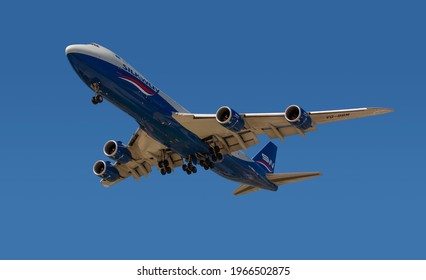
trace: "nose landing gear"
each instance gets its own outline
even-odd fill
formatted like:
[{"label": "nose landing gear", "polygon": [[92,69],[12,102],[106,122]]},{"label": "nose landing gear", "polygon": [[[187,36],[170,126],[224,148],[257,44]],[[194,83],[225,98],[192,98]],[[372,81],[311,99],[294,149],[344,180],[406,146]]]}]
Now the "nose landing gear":
[{"label": "nose landing gear", "polygon": [[99,103],[102,103],[103,101],[103,97],[100,95],[98,94],[92,97],[92,103],[95,105]]},{"label": "nose landing gear", "polygon": [[102,95],[100,95],[101,91],[102,93],[101,86],[100,82],[94,82],[90,84],[90,88],[95,92],[95,96],[92,97],[92,103],[95,105],[99,103],[102,103],[103,99]]}]

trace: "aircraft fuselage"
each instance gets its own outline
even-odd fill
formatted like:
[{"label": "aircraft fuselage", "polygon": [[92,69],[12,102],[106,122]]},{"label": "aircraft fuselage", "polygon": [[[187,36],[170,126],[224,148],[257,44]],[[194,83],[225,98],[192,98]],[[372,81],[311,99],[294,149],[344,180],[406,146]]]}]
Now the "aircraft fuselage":
[{"label": "aircraft fuselage", "polygon": [[[123,59],[111,51],[96,44],[87,45],[72,45],[66,48],[68,59],[76,72],[85,84],[91,88],[96,94],[103,97],[135,119],[139,125],[149,136],[178,154],[185,158],[198,153],[207,154],[210,146],[196,135],[184,127],[172,117],[175,112],[189,112],[165,94],[151,83]],[[274,191],[278,188],[266,178],[255,162],[248,158],[238,154],[224,155],[222,162],[215,163],[214,172],[228,179],[246,184],[254,185]]]}]

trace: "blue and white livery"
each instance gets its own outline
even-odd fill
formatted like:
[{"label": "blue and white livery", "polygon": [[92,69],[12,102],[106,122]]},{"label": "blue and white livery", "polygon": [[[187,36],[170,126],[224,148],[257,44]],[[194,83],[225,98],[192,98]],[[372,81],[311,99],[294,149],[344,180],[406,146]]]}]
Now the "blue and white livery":
[{"label": "blue and white livery", "polygon": [[92,101],[95,105],[106,99],[135,119],[139,126],[127,144],[112,139],[103,146],[104,154],[114,162],[99,160],[94,164],[93,170],[104,186],[110,186],[130,176],[138,180],[151,172],[153,167],[158,168],[163,175],[169,174],[179,167],[188,174],[197,173],[197,166],[214,172],[223,177],[241,184],[234,192],[235,196],[264,189],[274,191],[281,185],[311,178],[322,175],[318,172],[309,172],[278,174],[274,173],[277,148],[271,141],[251,160],[242,151],[258,143],[258,135],[265,134],[271,139],[278,138],[283,141],[285,137],[297,134],[304,136],[308,132],[314,131],[317,125],[332,122],[387,113],[393,110],[382,108],[363,108],[343,110],[308,112],[296,105],[291,105],[283,113],[249,113],[241,114],[228,106],[220,107],[215,114],[192,114],[156,87],[124,60],[113,52],[97,44],[82,44],[67,46],[66,54],[73,68],[82,81],[91,88],[94,93]]}]

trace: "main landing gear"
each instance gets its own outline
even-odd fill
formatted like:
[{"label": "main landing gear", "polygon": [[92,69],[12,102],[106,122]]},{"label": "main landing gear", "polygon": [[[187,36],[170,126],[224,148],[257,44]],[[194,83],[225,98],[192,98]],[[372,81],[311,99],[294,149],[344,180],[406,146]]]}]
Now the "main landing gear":
[{"label": "main landing gear", "polygon": [[[186,163],[182,165],[182,170],[189,175],[194,174],[192,173],[197,173],[197,164],[201,166],[206,170],[213,169],[215,165],[215,162],[223,160],[223,156],[220,152],[220,147],[215,146],[209,148],[209,153],[203,154],[190,155],[185,159]],[[173,170],[170,165],[172,163],[167,159],[158,161],[158,166],[162,175],[170,174]]]},{"label": "main landing gear", "polygon": [[220,148],[217,146],[213,146],[215,147],[210,147],[209,150],[210,155],[211,159],[213,162],[220,161],[223,159],[223,155],[220,152]]},{"label": "main landing gear", "polygon": [[205,170],[212,169],[214,168],[214,162],[209,158],[204,159],[206,160],[200,160],[200,165],[204,167]]},{"label": "main landing gear", "polygon": [[162,160],[164,161],[160,161],[159,160],[158,165],[160,169],[161,174],[163,175],[170,174],[172,171],[171,167],[169,165],[169,161],[167,160]]},{"label": "main landing gear", "polygon": [[187,164],[183,164],[182,166],[182,170],[186,172],[189,175],[193,173],[197,173],[197,169],[196,166],[193,165],[192,162],[189,162],[187,166]]},{"label": "main landing gear", "polygon": [[[213,169],[215,165],[215,162],[223,160],[223,156],[220,152],[220,147],[216,146],[209,148],[209,154],[199,157],[199,156],[194,158],[198,159],[198,164],[204,168],[206,170]],[[189,175],[197,172],[197,170],[192,160],[192,159],[191,155],[187,160],[188,164],[184,164],[182,167],[183,171],[184,171]]]}]

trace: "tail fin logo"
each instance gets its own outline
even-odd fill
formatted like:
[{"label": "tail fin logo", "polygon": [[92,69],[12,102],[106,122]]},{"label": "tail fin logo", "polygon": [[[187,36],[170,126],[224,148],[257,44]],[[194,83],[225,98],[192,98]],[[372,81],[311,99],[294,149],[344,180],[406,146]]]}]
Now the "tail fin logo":
[{"label": "tail fin logo", "polygon": [[253,161],[254,161],[262,167],[262,169],[268,173],[274,173],[276,155],[277,153],[277,146],[271,142],[269,142],[260,152],[253,157]]},{"label": "tail fin logo", "polygon": [[269,159],[269,158],[266,154],[262,153],[262,155],[261,153],[262,159],[261,159],[256,162],[264,166],[269,172],[273,172],[274,168],[274,164],[275,165],[273,161]]}]

